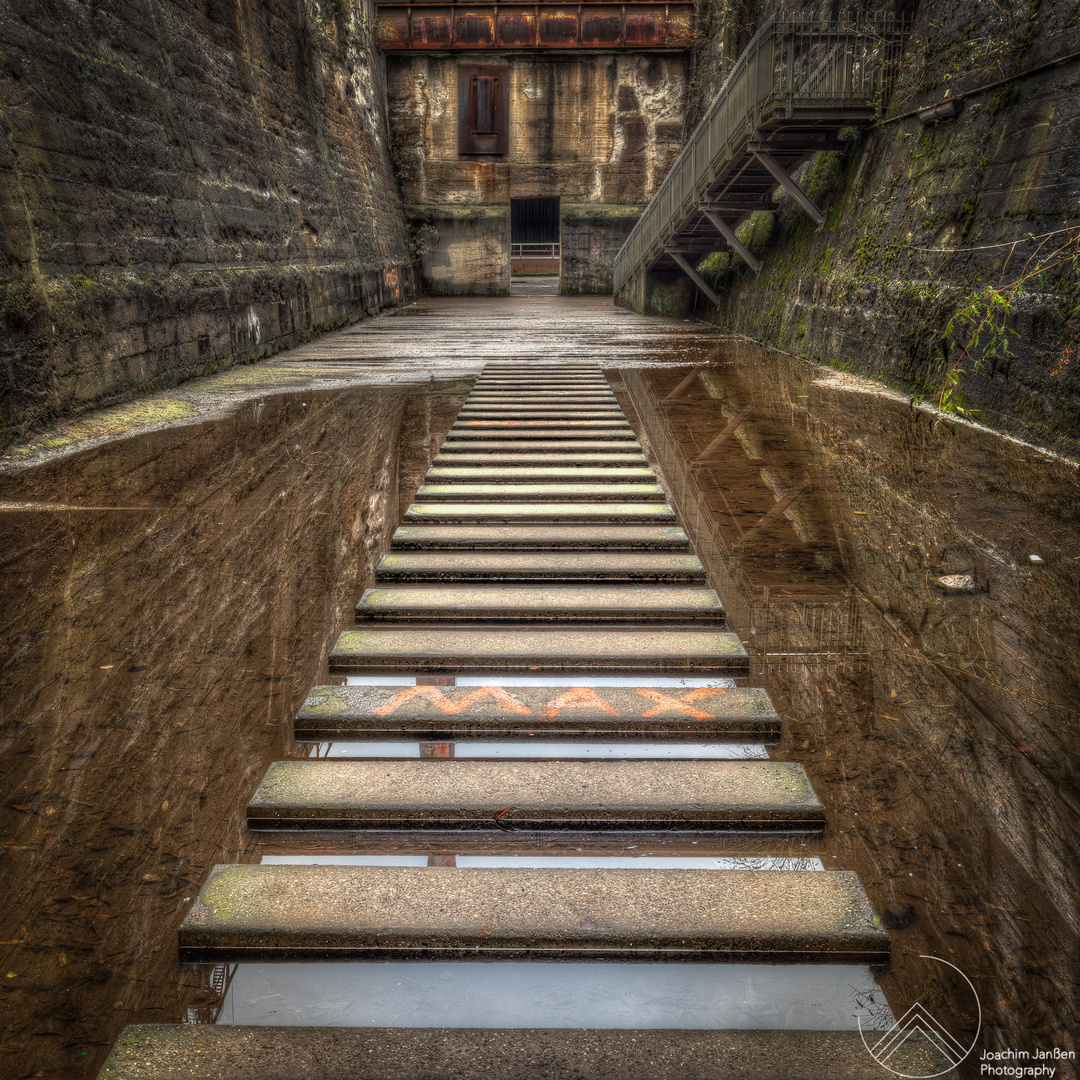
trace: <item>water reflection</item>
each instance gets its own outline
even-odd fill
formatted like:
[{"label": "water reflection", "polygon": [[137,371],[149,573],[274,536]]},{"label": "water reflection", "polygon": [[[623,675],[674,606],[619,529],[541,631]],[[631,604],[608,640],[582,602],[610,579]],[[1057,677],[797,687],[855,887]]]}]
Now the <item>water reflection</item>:
[{"label": "water reflection", "polygon": [[5,841],[3,962],[5,1021],[0,1076],[95,1077],[108,1048],[126,1023],[214,1019],[224,985],[214,968],[181,967],[176,961],[176,930],[209,865],[247,859],[244,806],[269,762],[291,753],[291,717],[309,686],[326,678],[321,668],[325,644],[355,602],[355,584],[368,576],[439,437],[463,398],[391,388],[266,396],[261,410],[244,407],[224,419],[164,430],[98,447],[33,469],[0,475],[0,608],[4,630],[0,645],[0,808]]},{"label": "water reflection", "polygon": [[[918,958],[926,953],[955,962],[974,981],[984,1005],[983,1046],[1075,1050],[1080,1009],[1080,769],[1080,562],[1075,556],[1080,490],[1074,465],[967,424],[934,420],[878,387],[740,344],[713,361],[679,401],[663,403],[682,373],[620,371],[681,514],[753,662],[750,684],[767,687],[785,718],[785,733],[773,756],[805,764],[831,823],[825,865],[858,871],[893,940],[893,968],[880,985],[896,1003],[919,1001],[976,1029],[976,1012]],[[710,444],[739,417],[734,435],[700,465]],[[974,588],[946,590],[939,580],[970,576]]]},{"label": "water reflection", "polygon": [[[875,991],[869,968],[859,965],[631,964],[546,963],[346,962],[341,963],[239,964],[217,1021],[230,1024],[384,1027],[515,1028],[761,1029],[848,1030],[856,1028],[857,1001]],[[878,1021],[892,1023],[887,1010]]]}]

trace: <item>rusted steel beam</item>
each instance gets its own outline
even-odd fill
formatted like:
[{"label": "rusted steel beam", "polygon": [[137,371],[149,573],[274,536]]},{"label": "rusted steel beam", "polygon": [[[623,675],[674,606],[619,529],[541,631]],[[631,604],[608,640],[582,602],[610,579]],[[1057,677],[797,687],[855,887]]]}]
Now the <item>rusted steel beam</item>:
[{"label": "rusted steel beam", "polygon": [[753,410],[748,406],[741,411],[706,447],[704,451],[695,459],[690,462],[691,466],[700,466],[706,463],[723,445],[732,435]]},{"label": "rusted steel beam", "polygon": [[467,3],[389,3],[376,5],[376,42],[384,51],[511,49],[687,49],[691,46],[694,5],[687,2],[663,4],[648,0],[618,4],[585,1],[580,3],[483,4]]},{"label": "rusted steel beam", "polygon": [[790,491],[779,501],[752,527],[743,534],[735,544],[735,548],[741,548],[751,541],[783,515],[786,510],[791,506],[800,495],[812,488],[811,480],[807,477],[795,488]]}]

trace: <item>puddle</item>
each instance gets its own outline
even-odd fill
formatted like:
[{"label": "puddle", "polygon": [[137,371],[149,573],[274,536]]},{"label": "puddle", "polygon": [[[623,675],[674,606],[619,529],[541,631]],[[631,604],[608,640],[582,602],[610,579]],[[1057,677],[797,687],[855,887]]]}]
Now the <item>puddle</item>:
[{"label": "puddle", "polygon": [[[1073,465],[976,427],[934,418],[867,383],[737,344],[714,361],[675,405],[661,402],[683,378],[682,372],[619,370],[679,513],[752,658],[749,685],[766,687],[785,719],[784,737],[770,756],[804,764],[827,811],[826,867],[857,871],[891,936],[894,964],[878,985],[901,1012],[916,1001],[974,1035],[979,1015],[970,991],[921,956],[941,957],[964,971],[982,1003],[982,1047],[1076,1052],[1080,1006],[1080,692],[1080,562],[1076,554],[1080,485]],[[716,437],[742,416],[719,450],[696,466]],[[783,514],[769,511],[794,494]]]},{"label": "puddle", "polygon": [[[778,1029],[850,1030],[856,1028],[864,997],[875,992],[870,969],[859,965],[628,964],[483,962],[479,963],[420,962],[408,963],[310,963],[240,964],[231,970],[229,988],[216,1020],[226,1024],[385,1027],[513,1028]],[[887,1027],[893,1020],[885,1005],[876,1022]]]},{"label": "puddle", "polygon": [[[5,843],[5,1035],[0,1074],[92,1078],[125,1023],[192,1022],[636,1027],[852,1027],[853,1008],[899,1012],[915,1000],[974,1027],[974,1014],[919,957],[925,953],[955,963],[973,981],[983,1008],[983,1047],[1075,1050],[1080,1010],[1080,693],[1080,561],[1075,554],[1080,495],[1071,465],[964,425],[936,425],[887,397],[793,361],[736,347],[675,405],[659,405],[684,372],[622,369],[619,390],[637,403],[648,444],[754,663],[749,684],[768,687],[786,722],[774,759],[803,762],[827,810],[829,829],[814,845],[777,839],[529,841],[529,855],[492,838],[431,840],[312,836],[280,841],[246,833],[243,808],[268,763],[299,752],[419,757],[419,743],[291,744],[289,720],[310,687],[329,679],[322,661],[464,397],[391,388],[266,396],[264,408],[91,449],[25,473],[0,476],[0,607],[4,614],[0,755]],[[687,965],[309,964],[178,966],[174,933],[209,866],[222,861],[370,857],[428,859],[665,859],[806,860],[858,872],[894,943],[891,973],[871,977],[866,968]],[[455,743],[458,756],[761,756],[761,746],[573,743]],[[730,679],[460,679],[460,685],[725,685]],[[690,467],[720,432],[753,406],[714,461]],[[786,512],[755,534],[762,517],[809,479]],[[412,678],[389,676],[358,681],[412,685]],[[676,355],[707,360],[696,343]]]}]

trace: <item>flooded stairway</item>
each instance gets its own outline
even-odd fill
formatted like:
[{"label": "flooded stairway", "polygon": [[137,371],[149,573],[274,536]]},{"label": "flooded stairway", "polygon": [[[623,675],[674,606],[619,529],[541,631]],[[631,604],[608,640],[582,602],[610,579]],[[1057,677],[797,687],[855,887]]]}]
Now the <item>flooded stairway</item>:
[{"label": "flooded stairway", "polygon": [[[824,811],[800,765],[758,758],[485,756],[482,746],[509,743],[775,742],[781,723],[764,690],[736,686],[749,661],[610,387],[596,365],[487,365],[356,607],[356,627],[341,634],[330,655],[330,671],[351,683],[313,688],[294,722],[297,740],[420,743],[421,758],[361,756],[274,762],[248,805],[248,827],[275,831],[338,830],[403,837],[496,834],[503,848],[527,854],[536,837],[662,833],[672,837],[815,835],[825,827]],[[554,860],[560,865],[474,866],[436,855],[427,866],[281,863],[215,866],[180,929],[181,958],[192,962],[450,960],[874,964],[888,961],[888,941],[855,873],[624,865],[635,860]],[[854,1031],[643,1031],[623,1030],[437,1028],[142,1027],[127,1029],[102,1076],[465,1077],[480,1061],[492,1076],[873,1076],[877,1068]],[[454,756],[458,742],[480,748],[473,757]]]}]

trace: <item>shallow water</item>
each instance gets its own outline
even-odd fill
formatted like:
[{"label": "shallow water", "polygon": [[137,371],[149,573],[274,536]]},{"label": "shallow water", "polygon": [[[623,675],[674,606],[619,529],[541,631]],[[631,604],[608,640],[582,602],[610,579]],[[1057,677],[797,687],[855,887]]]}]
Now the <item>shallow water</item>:
[{"label": "shallow water", "polygon": [[[428,1022],[446,998],[469,998],[461,1022],[497,1023],[505,996],[523,1027],[573,1016],[596,996],[596,1023],[621,1027],[629,1011],[660,1026],[810,1026],[820,987],[786,981],[783,968],[754,967],[753,976],[633,964],[624,1001],[615,977],[561,965],[178,965],[174,933],[211,864],[286,858],[456,860],[531,858],[740,860],[743,866],[814,865],[858,870],[893,939],[893,970],[829,985],[828,1017],[898,1014],[916,998],[974,1029],[971,1005],[920,953],[949,959],[971,977],[983,1006],[982,1046],[1075,1049],[1080,975],[1078,735],[1080,562],[1075,554],[1080,502],[1074,468],[994,436],[929,420],[881,396],[789,360],[734,346],[676,405],[659,404],[683,373],[620,370],[675,500],[754,660],[752,683],[769,687],[786,720],[783,740],[770,756],[804,763],[828,812],[825,838],[512,837],[387,837],[247,834],[243,809],[269,761],[328,749],[290,741],[291,716],[310,686],[327,679],[323,660],[463,396],[392,389],[278,395],[223,420],[132,438],[0,482],[0,524],[3,688],[0,772],[4,795],[4,1030],[0,1075],[93,1077],[118,1031],[131,1022],[282,1022],[306,998],[325,1002],[324,1023]],[[459,744],[456,754],[722,754],[740,747]],[[688,463],[748,405],[754,409],[713,462],[693,469]],[[811,480],[783,519],[738,545],[781,495]],[[421,753],[420,745],[333,744],[332,753]],[[553,1011],[530,1013],[501,981],[532,988]],[[946,594],[934,577],[972,573],[975,594]],[[388,1002],[369,1014],[349,1011],[362,986]],[[799,968],[827,984],[838,968]]]}]

